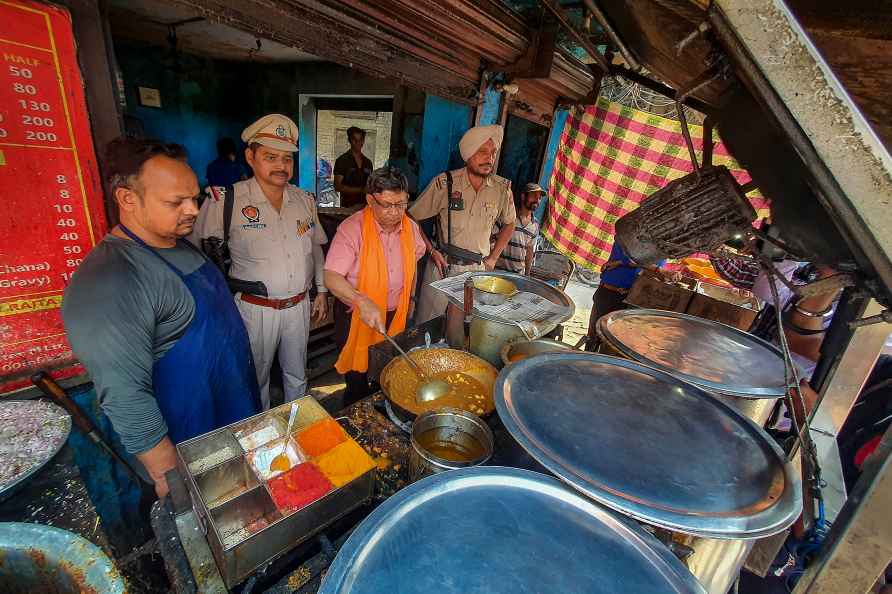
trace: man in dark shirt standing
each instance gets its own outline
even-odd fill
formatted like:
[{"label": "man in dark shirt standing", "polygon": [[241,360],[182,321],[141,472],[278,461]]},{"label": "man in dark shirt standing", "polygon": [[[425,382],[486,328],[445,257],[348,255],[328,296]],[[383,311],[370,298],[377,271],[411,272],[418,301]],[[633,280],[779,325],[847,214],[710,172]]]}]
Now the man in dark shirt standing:
[{"label": "man in dark shirt standing", "polygon": [[246,179],[244,171],[241,165],[236,160],[236,145],[232,138],[225,137],[219,139],[216,146],[218,154],[218,158],[208,164],[206,171],[206,178],[208,186],[217,186],[224,187],[233,185],[238,182]]},{"label": "man in dark shirt standing", "polygon": [[164,473],[176,466],[175,444],[260,412],[260,395],[247,331],[220,270],[183,239],[191,233],[197,217],[198,181],[181,146],[148,140],[119,139],[109,144],[106,161],[109,193],[118,207],[120,221],[86,257],[66,289],[62,309],[65,330],[74,352],[90,373],[102,408],[127,451],[138,459],[160,498],[169,491]]},{"label": "man in dark shirt standing", "polygon": [[372,162],[362,153],[366,132],[360,128],[353,126],[347,129],[347,135],[350,146],[349,150],[336,159],[333,173],[335,190],[340,193],[340,206],[348,208],[358,205],[366,206],[365,191],[366,182],[373,168]]}]

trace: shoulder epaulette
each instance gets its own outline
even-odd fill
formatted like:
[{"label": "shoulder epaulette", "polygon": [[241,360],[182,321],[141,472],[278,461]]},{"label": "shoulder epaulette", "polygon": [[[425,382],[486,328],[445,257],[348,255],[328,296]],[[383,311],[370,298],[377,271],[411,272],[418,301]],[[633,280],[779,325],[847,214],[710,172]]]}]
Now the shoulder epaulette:
[{"label": "shoulder epaulette", "polygon": [[206,194],[216,202],[222,201],[225,197],[226,191],[226,186],[208,186],[206,190]]}]

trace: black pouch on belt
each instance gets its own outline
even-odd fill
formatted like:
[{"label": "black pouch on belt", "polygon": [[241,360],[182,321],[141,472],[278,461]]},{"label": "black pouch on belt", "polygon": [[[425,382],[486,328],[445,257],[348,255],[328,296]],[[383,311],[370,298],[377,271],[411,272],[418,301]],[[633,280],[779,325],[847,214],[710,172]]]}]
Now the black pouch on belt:
[{"label": "black pouch on belt", "polygon": [[260,281],[248,281],[234,278],[229,275],[229,271],[231,264],[231,257],[228,243],[234,203],[234,190],[232,185],[222,188],[224,207],[223,239],[216,237],[210,237],[202,240],[202,251],[221,271],[226,279],[228,287],[233,294],[240,292],[266,297],[268,296],[267,289],[264,283]]}]

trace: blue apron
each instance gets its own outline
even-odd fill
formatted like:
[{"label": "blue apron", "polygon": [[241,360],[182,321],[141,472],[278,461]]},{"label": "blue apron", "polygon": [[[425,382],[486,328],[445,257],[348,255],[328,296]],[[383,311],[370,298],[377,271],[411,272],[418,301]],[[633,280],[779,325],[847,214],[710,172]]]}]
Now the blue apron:
[{"label": "blue apron", "polygon": [[247,331],[224,279],[218,268],[208,260],[191,274],[184,274],[123,225],[118,225],[130,238],[153,253],[181,278],[195,301],[194,316],[184,333],[170,350],[153,364],[153,392],[168,427],[168,435],[174,444],[261,412],[259,389]]}]

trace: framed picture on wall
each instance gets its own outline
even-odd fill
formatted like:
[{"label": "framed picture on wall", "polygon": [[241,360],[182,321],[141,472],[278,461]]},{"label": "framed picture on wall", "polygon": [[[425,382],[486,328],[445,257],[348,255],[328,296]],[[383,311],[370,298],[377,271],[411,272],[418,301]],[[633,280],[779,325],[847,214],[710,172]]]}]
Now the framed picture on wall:
[{"label": "framed picture on wall", "polygon": [[146,87],[138,87],[138,96],[140,106],[159,108],[162,108],[161,98],[159,89]]}]

